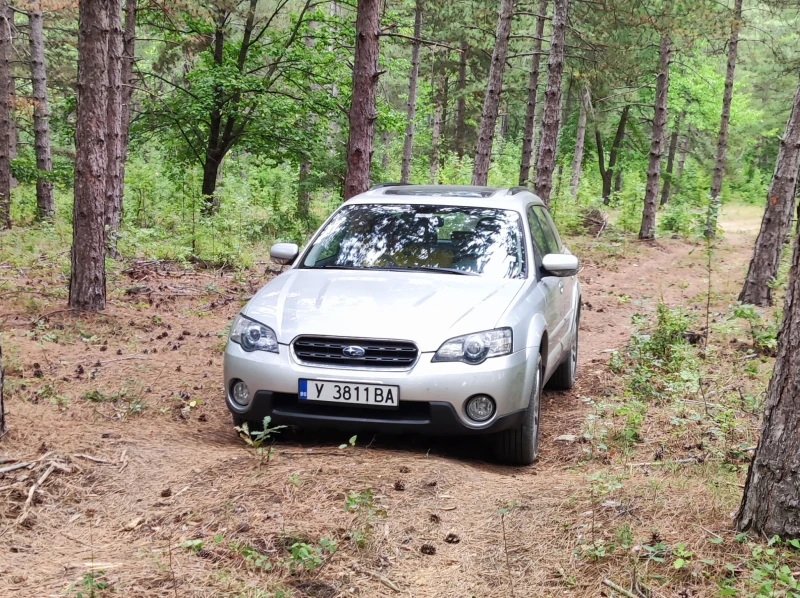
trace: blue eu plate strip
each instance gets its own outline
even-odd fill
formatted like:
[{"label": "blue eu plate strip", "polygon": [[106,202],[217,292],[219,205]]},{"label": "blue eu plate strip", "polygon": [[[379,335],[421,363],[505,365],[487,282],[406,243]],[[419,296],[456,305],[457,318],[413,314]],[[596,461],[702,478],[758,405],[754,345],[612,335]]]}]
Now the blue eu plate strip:
[{"label": "blue eu plate strip", "polygon": [[307,400],[308,398],[307,384],[307,380],[301,379],[299,382],[299,400]]}]

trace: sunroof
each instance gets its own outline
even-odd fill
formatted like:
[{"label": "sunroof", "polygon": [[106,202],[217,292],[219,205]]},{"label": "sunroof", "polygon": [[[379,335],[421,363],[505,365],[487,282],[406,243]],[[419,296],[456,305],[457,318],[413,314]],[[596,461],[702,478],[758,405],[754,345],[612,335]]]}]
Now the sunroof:
[{"label": "sunroof", "polygon": [[384,191],[383,195],[406,196],[449,197],[478,198],[484,198],[492,196],[497,190],[496,188],[480,187],[460,187],[430,186],[426,187],[420,186],[406,186],[402,187],[389,187]]}]

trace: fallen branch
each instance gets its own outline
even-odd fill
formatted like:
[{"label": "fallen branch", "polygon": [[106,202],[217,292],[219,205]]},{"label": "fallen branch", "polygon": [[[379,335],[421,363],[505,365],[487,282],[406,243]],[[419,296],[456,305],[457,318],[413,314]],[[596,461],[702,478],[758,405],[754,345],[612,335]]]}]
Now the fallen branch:
[{"label": "fallen branch", "polygon": [[636,595],[618,585],[609,579],[604,579],[602,583],[613,590],[622,594],[628,598],[638,598]]},{"label": "fallen branch", "polygon": [[32,504],[35,493],[41,485],[45,482],[52,472],[56,469],[56,465],[51,463],[47,470],[44,473],[31,487],[28,492],[28,495],[26,501],[23,506],[23,510],[19,517],[17,518],[16,523],[18,525],[24,522],[27,518],[30,512],[30,507]]},{"label": "fallen branch", "polygon": [[401,589],[393,582],[384,576],[376,572],[358,567],[356,564],[352,567],[357,571],[367,575],[378,581],[387,587],[396,592],[401,592]]},{"label": "fallen branch", "polygon": [[73,454],[73,457],[78,458],[82,458],[91,461],[103,464],[108,464],[110,461],[100,458],[85,454],[80,453],[78,454]]},{"label": "fallen branch", "polygon": [[33,463],[27,462],[22,462],[24,463],[19,463],[1,468],[0,469],[0,474],[8,473],[15,470],[24,468],[29,466]]}]

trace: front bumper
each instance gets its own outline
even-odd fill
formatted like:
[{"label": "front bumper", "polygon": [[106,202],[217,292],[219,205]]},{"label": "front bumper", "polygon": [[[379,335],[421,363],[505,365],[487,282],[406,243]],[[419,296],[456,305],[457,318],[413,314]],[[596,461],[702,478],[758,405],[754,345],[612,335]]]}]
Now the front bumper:
[{"label": "front bumper", "polygon": [[[224,371],[227,406],[236,420],[261,422],[265,416],[270,416],[274,424],[349,430],[373,430],[378,432],[448,434],[491,433],[518,425],[528,401],[527,354],[525,350],[502,357],[491,358],[476,366],[463,363],[431,363],[433,353],[422,353],[414,366],[407,371],[397,371],[318,367],[298,363],[288,346],[280,345],[280,353],[244,352],[238,344],[229,342],[225,352]],[[297,397],[300,378],[370,384],[389,384],[400,386],[399,410],[387,410],[346,405],[299,402]],[[494,416],[487,422],[475,423],[466,416],[465,407],[466,400],[476,394],[487,394],[493,398],[497,408]],[[246,409],[239,407],[229,397],[234,380],[244,380],[254,398]]]}]

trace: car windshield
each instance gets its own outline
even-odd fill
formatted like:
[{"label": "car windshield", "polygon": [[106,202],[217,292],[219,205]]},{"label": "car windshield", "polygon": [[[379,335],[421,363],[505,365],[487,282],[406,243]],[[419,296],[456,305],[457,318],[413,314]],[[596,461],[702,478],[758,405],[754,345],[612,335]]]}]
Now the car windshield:
[{"label": "car windshield", "polygon": [[376,204],[346,206],[336,213],[319,234],[303,260],[302,267],[316,268],[403,270],[505,278],[523,277],[525,272],[525,256],[520,215],[516,211],[490,208],[431,205],[395,205]]}]

